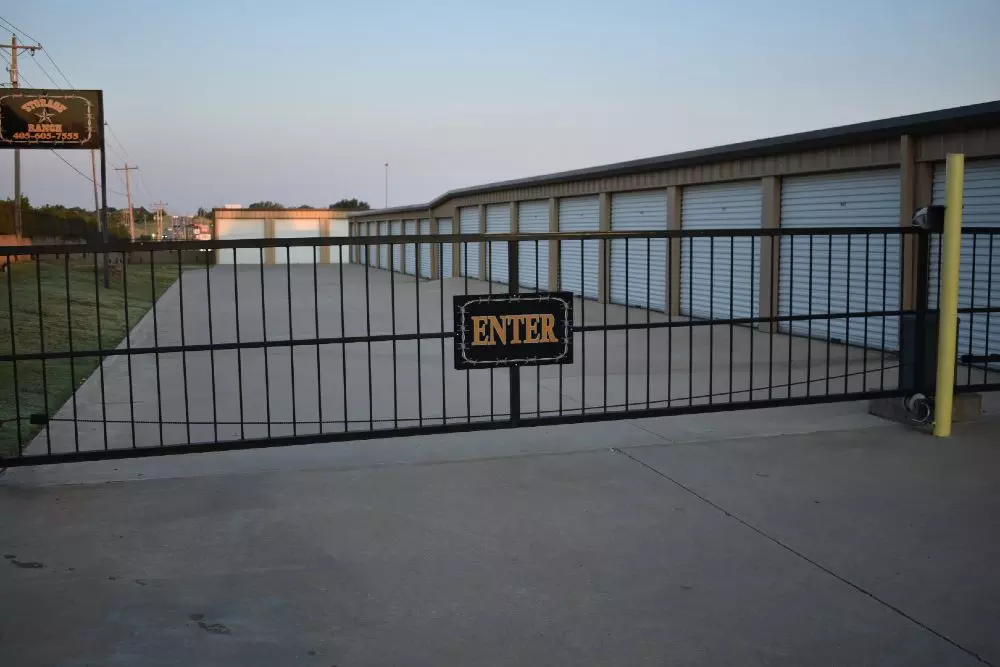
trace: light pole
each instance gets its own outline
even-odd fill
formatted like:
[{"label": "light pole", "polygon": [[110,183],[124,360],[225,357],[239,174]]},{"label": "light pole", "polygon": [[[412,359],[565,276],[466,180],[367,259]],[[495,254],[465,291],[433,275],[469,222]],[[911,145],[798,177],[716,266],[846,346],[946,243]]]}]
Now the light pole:
[{"label": "light pole", "polygon": [[388,162],[384,163],[385,173],[385,192],[384,207],[388,209],[388,184],[389,164]]}]

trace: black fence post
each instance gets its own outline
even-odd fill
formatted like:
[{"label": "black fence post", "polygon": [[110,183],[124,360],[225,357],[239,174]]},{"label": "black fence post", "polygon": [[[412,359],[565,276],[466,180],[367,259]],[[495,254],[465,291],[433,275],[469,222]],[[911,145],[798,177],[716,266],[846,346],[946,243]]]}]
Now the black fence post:
[{"label": "black fence post", "polygon": [[[513,425],[518,425],[520,421],[520,367],[516,364],[509,367],[509,390],[510,420]],[[515,240],[506,242],[508,246],[508,293],[513,294],[519,294],[518,249],[520,244]]]}]

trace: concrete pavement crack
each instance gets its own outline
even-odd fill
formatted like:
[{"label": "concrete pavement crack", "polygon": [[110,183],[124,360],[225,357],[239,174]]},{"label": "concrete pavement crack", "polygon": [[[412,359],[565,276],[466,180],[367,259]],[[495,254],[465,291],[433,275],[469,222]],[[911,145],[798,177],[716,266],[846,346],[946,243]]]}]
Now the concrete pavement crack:
[{"label": "concrete pavement crack", "polygon": [[868,590],[844,577],[766,532],[726,509],[655,467],[619,448],[613,446],[612,451],[627,458],[657,475],[716,510],[807,563],[869,598],[903,618],[956,648],[985,665],[997,667],[975,652],[917,619]]}]

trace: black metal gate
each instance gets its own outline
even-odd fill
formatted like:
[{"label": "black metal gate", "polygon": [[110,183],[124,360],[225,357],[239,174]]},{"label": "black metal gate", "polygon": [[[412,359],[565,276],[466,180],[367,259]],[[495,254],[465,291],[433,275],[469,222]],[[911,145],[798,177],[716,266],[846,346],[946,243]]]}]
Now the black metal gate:
[{"label": "black metal gate", "polygon": [[[926,377],[926,356],[899,350],[897,332],[932,317],[914,285],[925,284],[933,306],[936,253],[928,252],[929,275],[913,277],[888,270],[902,256],[933,245],[925,231],[899,228],[796,229],[318,238],[0,248],[6,267],[0,354],[0,467],[674,415],[903,396],[919,389],[912,378]],[[540,244],[550,244],[549,258],[579,250],[581,273],[598,270],[585,262],[587,244],[595,244],[606,257],[614,243],[643,263],[646,278],[636,295],[625,281],[625,305],[611,303],[611,271],[603,263],[599,301],[576,298],[573,365],[456,370],[453,363],[451,296],[524,290],[519,249],[532,250],[534,291],[559,288],[542,277],[560,275],[552,266],[539,266]],[[992,301],[993,229],[966,230],[974,260],[960,314],[970,326],[958,390],[1000,389],[1000,374],[990,354]],[[468,246],[481,243],[487,279],[493,244],[507,244],[507,285],[469,277]],[[749,316],[734,317],[747,260],[759,291]],[[449,252],[465,277],[420,278],[425,245],[431,245],[431,274],[439,274]],[[670,261],[662,276],[654,272],[650,257],[655,244],[663,244]],[[708,317],[691,311],[695,288],[708,296]],[[663,279],[666,307],[651,309],[653,285]],[[681,257],[706,257],[708,266],[677,265]],[[112,287],[102,286],[105,258],[112,269]],[[408,276],[405,258],[412,252],[418,266]]]}]

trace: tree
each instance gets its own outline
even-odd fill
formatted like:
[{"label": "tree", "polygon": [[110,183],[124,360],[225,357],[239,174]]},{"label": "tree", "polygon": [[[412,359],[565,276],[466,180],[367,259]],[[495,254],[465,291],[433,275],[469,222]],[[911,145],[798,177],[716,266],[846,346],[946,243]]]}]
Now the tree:
[{"label": "tree", "polygon": [[253,203],[248,206],[249,209],[254,209],[275,210],[284,208],[282,205],[276,202],[268,200]]},{"label": "tree", "polygon": [[359,211],[370,210],[370,205],[366,202],[356,198],[348,199],[344,198],[329,206],[329,209],[340,210]]}]

